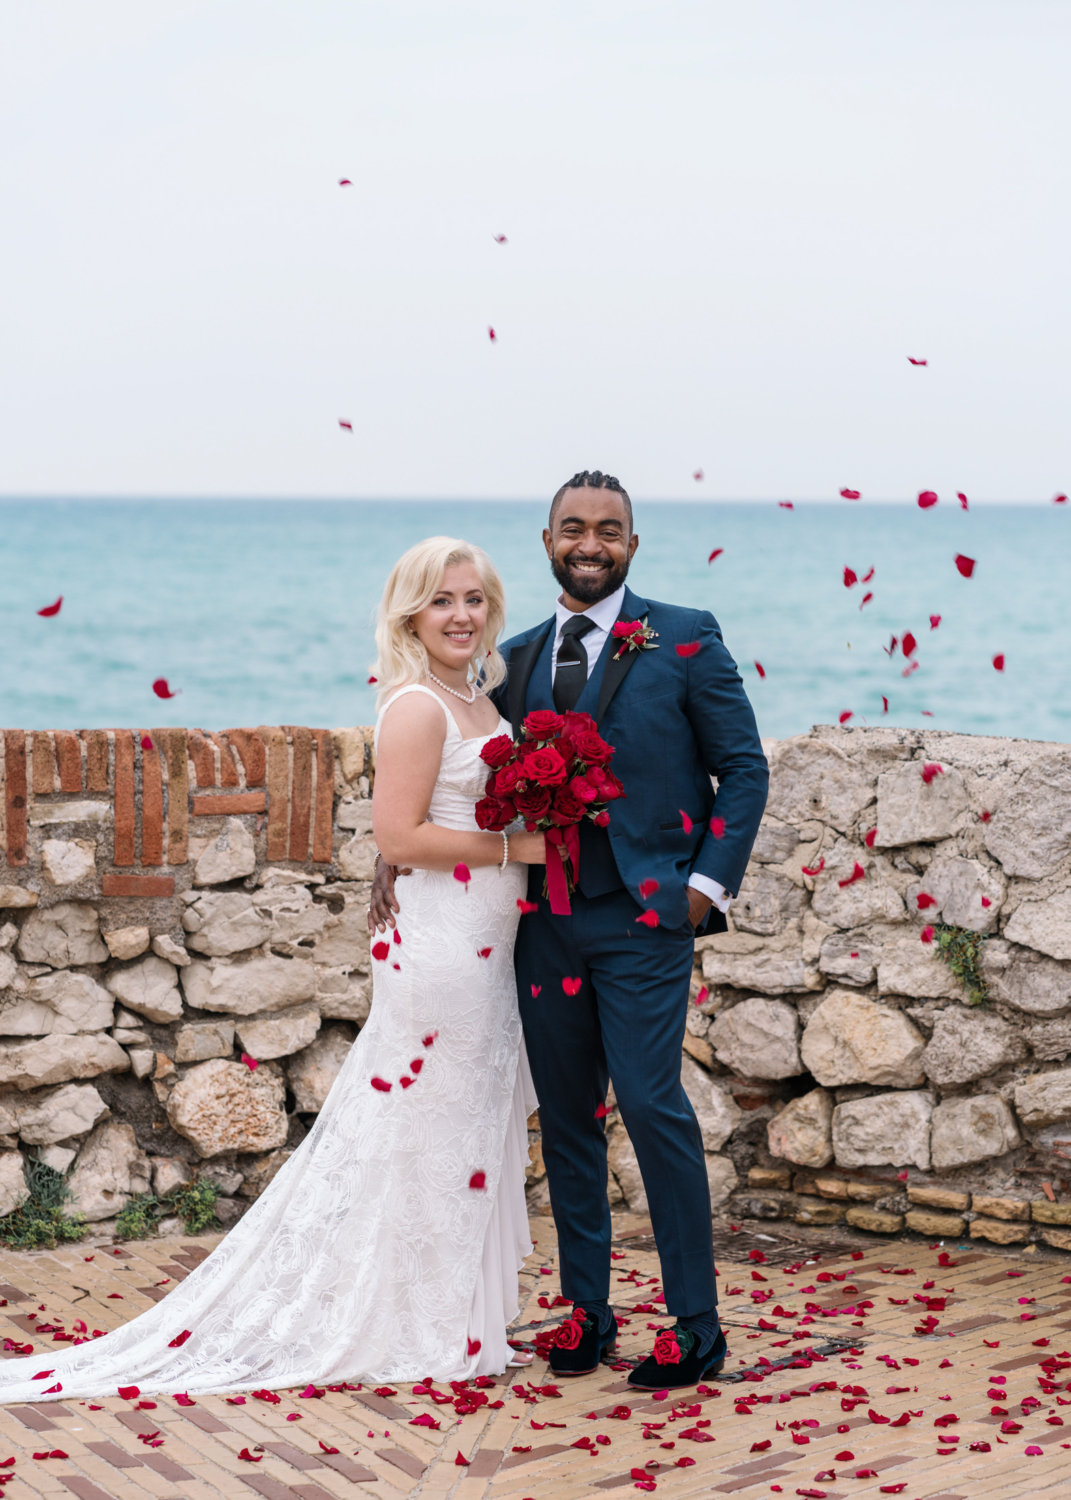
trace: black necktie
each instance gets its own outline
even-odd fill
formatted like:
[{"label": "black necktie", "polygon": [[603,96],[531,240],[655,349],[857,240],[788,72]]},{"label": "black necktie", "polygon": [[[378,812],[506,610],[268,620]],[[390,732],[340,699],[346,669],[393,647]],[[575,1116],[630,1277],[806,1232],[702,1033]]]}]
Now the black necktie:
[{"label": "black necktie", "polygon": [[562,628],[561,639],[558,650],[553,690],[554,706],[560,714],[575,708],[586,684],[588,675],[588,657],[581,638],[595,627],[595,623],[590,617],[579,615],[569,619]]}]

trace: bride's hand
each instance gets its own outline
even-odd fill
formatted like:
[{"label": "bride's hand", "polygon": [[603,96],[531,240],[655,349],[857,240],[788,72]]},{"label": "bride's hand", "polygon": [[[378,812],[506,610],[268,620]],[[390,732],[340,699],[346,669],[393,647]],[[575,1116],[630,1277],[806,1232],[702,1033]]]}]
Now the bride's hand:
[{"label": "bride's hand", "polygon": [[509,834],[509,856],[511,862],[542,865],[546,863],[545,838],[543,832],[533,832],[522,831]]}]

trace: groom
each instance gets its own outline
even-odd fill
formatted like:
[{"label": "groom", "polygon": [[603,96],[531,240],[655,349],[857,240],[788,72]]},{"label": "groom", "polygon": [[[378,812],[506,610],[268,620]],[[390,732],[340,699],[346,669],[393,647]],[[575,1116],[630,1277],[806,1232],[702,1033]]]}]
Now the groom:
[{"label": "groom", "polygon": [[[580,824],[579,878],[570,917],[554,916],[543,893],[544,869],[531,866],[528,897],[539,909],[521,919],[514,953],[528,1059],[538,1095],[543,1152],[559,1241],[562,1291],[575,1306],[549,1359],[557,1375],[590,1373],[618,1336],[609,1296],[611,1222],[607,1194],[607,1142],[600,1110],[610,1080],[642,1174],[660,1261],[667,1310],[677,1318],[672,1334],[659,1334],[654,1351],[628,1378],[638,1388],[683,1388],[718,1370],[726,1352],[717,1314],[708,1181],[701,1132],[681,1082],[681,1056],[696,935],[726,930],[725,912],[739,887],[766,802],[768,773],[751,706],[715,619],[706,611],[643,600],[626,586],[629,566],[638,546],[629,496],[615,477],[585,470],[568,481],[554,497],[543,541],[561,593],[553,617],[503,645],[508,677],[492,696],[518,739],[525,714],[535,710],[588,712],[615,751],[612,767],[626,794],[611,804],[609,828]],[[645,623],[649,634],[644,650],[611,633],[617,621]],[[579,992],[566,995],[562,979],[580,980]],[[654,928],[638,920],[651,911],[660,919]],[[389,876],[381,868],[372,901]]]}]

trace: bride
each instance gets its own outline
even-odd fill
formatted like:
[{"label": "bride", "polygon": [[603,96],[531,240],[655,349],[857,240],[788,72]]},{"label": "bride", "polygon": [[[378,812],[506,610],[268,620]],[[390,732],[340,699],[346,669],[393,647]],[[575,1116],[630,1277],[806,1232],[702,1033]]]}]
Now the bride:
[{"label": "bride", "polygon": [[119,1385],[138,1384],[142,1393],[235,1391],[345,1381],[449,1380],[498,1373],[530,1358],[510,1350],[505,1331],[518,1309],[517,1272],[530,1247],[524,1192],[528,1115],[536,1103],[523,1049],[512,956],[528,864],[544,862],[542,834],[481,832],[473,814],[488,774],[479,752],[488,739],[509,729],[484,694],[505,676],[495,643],[504,621],[503,585],[489,558],[476,546],[441,536],[418,543],[397,562],[385,586],[377,627],[379,706],[373,823],[382,858],[412,870],[397,881],[397,924],[373,945],[373,1007],[309,1136],[217,1249],[159,1305],[97,1341],[0,1365],[0,1401],[111,1396]]}]

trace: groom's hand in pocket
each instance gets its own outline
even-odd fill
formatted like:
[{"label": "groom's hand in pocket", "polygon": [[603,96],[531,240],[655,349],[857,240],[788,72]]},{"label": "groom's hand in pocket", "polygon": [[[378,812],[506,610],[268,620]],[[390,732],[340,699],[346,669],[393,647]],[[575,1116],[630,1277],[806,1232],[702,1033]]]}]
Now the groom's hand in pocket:
[{"label": "groom's hand in pocket", "polygon": [[687,889],[689,908],[689,919],[694,931],[704,921],[712,904],[711,897],[691,885]]},{"label": "groom's hand in pocket", "polygon": [[377,863],[372,884],[368,916],[369,935],[395,927],[394,914],[401,910],[394,895],[395,878],[400,874],[410,874],[410,870],[389,865],[381,858]]}]

